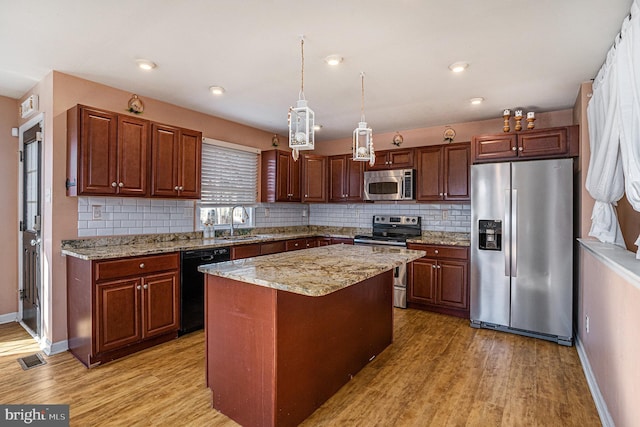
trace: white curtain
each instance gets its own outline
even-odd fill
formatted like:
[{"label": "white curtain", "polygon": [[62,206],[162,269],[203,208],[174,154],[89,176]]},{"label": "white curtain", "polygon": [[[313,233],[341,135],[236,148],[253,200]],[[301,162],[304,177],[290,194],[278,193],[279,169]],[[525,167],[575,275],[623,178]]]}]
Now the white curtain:
[{"label": "white curtain", "polygon": [[592,213],[592,224],[589,235],[597,238],[602,242],[625,246],[615,210],[616,202],[624,195],[624,181],[619,146],[618,90],[615,57],[615,49],[613,48],[607,53],[607,59],[593,83],[593,94],[587,109],[590,139],[591,156],[586,181],[586,188],[596,201]]},{"label": "white curtain", "polygon": [[[635,211],[640,211],[640,10],[635,0],[631,8],[631,17],[624,20],[621,32],[621,38],[616,48],[616,61],[618,85],[620,138],[620,147],[627,199]],[[640,235],[634,244],[640,246]],[[640,259],[640,247],[635,257]]]}]

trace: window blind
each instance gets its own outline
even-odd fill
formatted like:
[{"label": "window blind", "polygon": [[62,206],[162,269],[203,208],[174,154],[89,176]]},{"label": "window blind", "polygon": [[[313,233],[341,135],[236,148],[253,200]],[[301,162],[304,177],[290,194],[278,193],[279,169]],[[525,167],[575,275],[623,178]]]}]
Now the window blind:
[{"label": "window blind", "polygon": [[218,205],[255,204],[257,196],[257,181],[258,159],[259,150],[254,148],[241,146],[207,138],[203,138],[202,154],[201,203],[205,205]]}]

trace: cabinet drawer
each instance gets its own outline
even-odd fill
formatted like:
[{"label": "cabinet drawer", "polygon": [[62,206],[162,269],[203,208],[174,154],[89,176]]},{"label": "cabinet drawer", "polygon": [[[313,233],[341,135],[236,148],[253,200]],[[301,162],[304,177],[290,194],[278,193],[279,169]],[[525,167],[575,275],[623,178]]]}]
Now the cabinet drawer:
[{"label": "cabinet drawer", "polygon": [[286,241],[286,250],[289,251],[302,249],[306,249],[307,239],[305,238],[301,238],[303,239],[294,239]]},{"label": "cabinet drawer", "polygon": [[468,247],[444,246],[434,245],[412,244],[408,244],[408,249],[422,250],[426,252],[426,258],[435,258],[439,259],[444,258],[453,259],[468,260]]},{"label": "cabinet drawer", "polygon": [[231,247],[231,259],[233,260],[246,258],[253,257],[261,255],[261,244],[257,243],[253,243],[255,244],[250,244],[238,246]]},{"label": "cabinet drawer", "polygon": [[277,241],[275,242],[261,243],[260,254],[262,255],[273,254],[283,252],[286,250],[286,246],[285,241]]},{"label": "cabinet drawer", "polygon": [[95,263],[95,280],[100,281],[104,280],[132,276],[138,276],[150,273],[179,269],[179,253],[167,254],[132,258],[127,258],[109,261],[100,261]]}]

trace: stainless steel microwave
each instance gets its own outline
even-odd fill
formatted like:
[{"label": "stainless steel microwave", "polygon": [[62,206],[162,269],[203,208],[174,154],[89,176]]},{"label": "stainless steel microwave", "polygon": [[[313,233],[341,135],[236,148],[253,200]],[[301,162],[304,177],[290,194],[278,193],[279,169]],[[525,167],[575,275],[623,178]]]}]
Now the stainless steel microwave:
[{"label": "stainless steel microwave", "polygon": [[370,171],[364,171],[364,196],[365,200],[377,201],[414,200],[415,183],[414,178],[416,172],[412,169],[398,169],[394,170]]}]

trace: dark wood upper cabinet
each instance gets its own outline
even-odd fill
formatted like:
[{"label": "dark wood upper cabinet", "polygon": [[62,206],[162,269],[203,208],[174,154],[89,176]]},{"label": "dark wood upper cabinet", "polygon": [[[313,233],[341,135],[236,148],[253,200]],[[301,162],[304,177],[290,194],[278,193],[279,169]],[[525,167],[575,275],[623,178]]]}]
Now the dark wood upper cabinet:
[{"label": "dark wood upper cabinet", "polygon": [[300,168],[300,161],[294,161],[290,152],[278,150],[269,150],[261,153],[261,201],[269,203],[276,202],[301,202]]},{"label": "dark wood upper cabinet", "polygon": [[507,133],[491,135],[483,135],[472,137],[472,157],[474,163],[497,161],[524,160],[551,158],[574,157],[579,155],[579,144],[578,125],[543,129],[526,130],[516,133]]},{"label": "dark wood upper cabinet", "polygon": [[118,115],[118,122],[117,169],[118,193],[121,195],[131,195],[141,197],[147,196],[147,170],[149,146],[149,122],[138,118]]},{"label": "dark wood upper cabinet", "polygon": [[327,196],[326,186],[327,180],[327,156],[309,154],[305,154],[300,157],[302,168],[302,177],[301,181],[303,188],[301,202],[327,202]]},{"label": "dark wood upper cabinet", "polygon": [[347,155],[329,156],[329,171],[328,175],[329,181],[329,202],[357,202],[363,200],[363,191],[364,179],[363,175],[365,162],[352,160],[352,155]]},{"label": "dark wood upper cabinet", "polygon": [[400,169],[409,169],[414,168],[414,149],[397,149],[397,150],[375,151],[376,158],[373,167],[367,161],[366,166],[366,170]]},{"label": "dark wood upper cabinet", "polygon": [[471,154],[470,143],[465,143],[446,145],[443,148],[443,176],[444,194],[443,200],[454,201],[456,200],[465,201],[470,201],[470,174]]},{"label": "dark wood upper cabinet", "polygon": [[155,123],[136,117],[101,110],[77,104],[67,112],[68,155],[67,160],[67,196],[90,195],[185,198],[196,199],[200,197],[201,162],[202,136],[200,132]]},{"label": "dark wood upper cabinet", "polygon": [[470,201],[470,143],[458,143],[447,145],[429,146],[416,149],[417,181],[416,200],[421,201]]},{"label": "dark wood upper cabinet", "polygon": [[416,183],[416,200],[423,201],[435,201],[442,200],[444,191],[443,192],[442,150],[440,146],[430,146],[416,149],[417,180]]},{"label": "dark wood upper cabinet", "polygon": [[151,170],[151,195],[155,197],[162,197],[196,199],[200,197],[201,165],[202,136],[200,132],[188,130],[162,124],[152,123],[151,149],[152,153]]},{"label": "dark wood upper cabinet", "polygon": [[148,193],[147,169],[149,146],[149,121],[138,118],[114,113],[80,105],[78,105],[67,111],[68,141],[67,172],[67,196],[86,195],[116,195],[145,197]]}]

